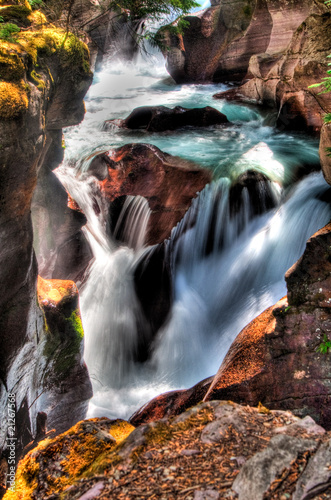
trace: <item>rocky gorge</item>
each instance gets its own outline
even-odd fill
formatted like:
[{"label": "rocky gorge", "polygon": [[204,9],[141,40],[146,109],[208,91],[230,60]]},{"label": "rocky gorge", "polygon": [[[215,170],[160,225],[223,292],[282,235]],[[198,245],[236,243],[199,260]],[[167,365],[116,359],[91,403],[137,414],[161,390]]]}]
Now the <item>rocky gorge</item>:
[{"label": "rocky gorge", "polygon": [[[28,453],[18,468],[15,493],[8,491],[5,498],[201,498],[329,498],[330,477],[315,464],[329,466],[330,392],[329,354],[316,351],[329,341],[331,284],[329,223],[310,238],[301,259],[286,273],[287,297],[269,308],[241,330],[225,356],[217,374],[191,387],[161,394],[134,413],[129,422],[104,418],[84,420],[95,379],[101,375],[92,365],[91,337],[86,338],[86,357],[90,374],[82,357],[84,327],[101,331],[103,326],[87,316],[87,305],[93,303],[102,276],[96,273],[100,253],[123,258],[113,264],[129,270],[112,283],[107,282],[112,298],[106,305],[114,317],[118,300],[126,299],[131,331],[138,331],[131,347],[124,318],[119,334],[123,338],[109,358],[106,339],[98,336],[92,343],[104,342],[101,382],[106,386],[110,376],[135,376],[136,363],[149,365],[149,371],[159,363],[163,339],[174,317],[181,284],[178,277],[191,257],[185,247],[200,251],[201,262],[215,257],[237,238],[244,237],[250,223],[279,207],[278,182],[257,164],[244,160],[265,151],[265,146],[245,146],[239,163],[247,166],[233,175],[227,188],[195,152],[183,158],[163,145],[179,127],[178,136],[197,129],[197,137],[219,134],[237,140],[242,129],[231,115],[232,103],[254,104],[277,111],[277,129],[320,134],[320,160],[325,180],[330,184],[331,161],[325,149],[330,143],[330,125],[322,125],[323,115],[330,110],[330,96],[308,87],[325,76],[329,51],[330,12],[323,2],[307,1],[298,5],[286,2],[213,2],[210,8],[188,17],[189,25],[181,36],[161,30],[171,47],[165,54],[168,71],[177,82],[236,82],[239,86],[215,93],[215,106],[227,103],[223,113],[206,105],[207,117],[181,105],[173,110],[182,117],[170,118],[166,107],[131,109],[120,118],[110,114],[104,121],[102,135],[125,134],[110,147],[93,149],[80,161],[75,176],[70,177],[70,161],[53,174],[63,158],[62,128],[78,124],[84,117],[83,99],[92,81],[88,48],[79,38],[52,24],[26,1],[2,1],[0,15],[22,27],[15,41],[1,41],[0,106],[1,126],[1,277],[0,316],[1,348],[1,416],[6,417],[8,395],[15,394],[17,455]],[[103,44],[114,14],[106,11],[100,18],[96,3],[86,1],[71,21],[96,27]],[[326,185],[312,196],[325,207],[323,226],[329,220],[330,190]],[[288,186],[317,167],[309,158],[299,163]],[[2,469],[6,474],[8,421],[1,418]],[[188,239],[201,224],[206,228],[204,242]],[[218,220],[222,208],[236,224],[235,230]],[[201,217],[201,206],[208,201],[213,196],[207,217]],[[190,472],[207,468],[204,477],[193,479]],[[131,283],[117,300],[114,294],[127,281]],[[144,473],[150,478],[150,486],[140,483]],[[82,291],[80,313],[76,281]],[[106,316],[113,332],[119,327]],[[39,423],[47,413],[47,428]],[[262,472],[266,462],[270,465],[265,477]],[[108,272],[104,261],[100,264],[104,275]],[[143,122],[132,124],[138,113]],[[251,466],[258,478],[254,484]],[[221,313],[226,316],[226,299]],[[92,229],[90,236],[82,226]]]}]

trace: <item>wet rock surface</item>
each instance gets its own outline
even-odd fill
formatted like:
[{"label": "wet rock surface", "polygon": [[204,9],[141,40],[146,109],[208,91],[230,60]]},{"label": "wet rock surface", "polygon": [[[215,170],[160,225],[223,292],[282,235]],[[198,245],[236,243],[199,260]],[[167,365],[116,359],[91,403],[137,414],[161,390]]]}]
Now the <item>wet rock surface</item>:
[{"label": "wet rock surface", "polygon": [[[164,153],[155,146],[147,144],[128,144],[124,146],[99,155],[92,159],[90,167],[92,175],[98,178],[96,189],[100,191],[102,196],[108,205],[125,196],[140,196],[146,199],[151,211],[148,223],[145,244],[149,245],[159,243],[170,236],[171,231],[183,217],[191,204],[192,200],[211,180],[211,174],[208,170],[204,170],[194,163]],[[80,209],[72,201],[70,207]],[[95,210],[99,213],[102,207],[96,206]]]},{"label": "wet rock surface", "polygon": [[143,129],[149,132],[161,132],[175,130],[186,126],[199,127],[206,127],[229,123],[227,117],[216,109],[209,106],[202,108],[189,109],[178,106],[172,109],[165,106],[143,106],[135,109],[125,120],[110,120],[105,122],[103,127],[106,131],[114,124],[121,127],[131,129]]},{"label": "wet rock surface", "polygon": [[[242,406],[226,401],[211,401],[193,407],[177,417],[167,418],[135,428],[124,422],[96,419],[81,422],[64,434],[52,440],[42,443],[25,457],[18,470],[19,488],[15,498],[21,498],[21,490],[30,491],[34,499],[79,499],[102,498],[117,499],[162,497],[171,500],[179,498],[200,499],[246,499],[283,500],[284,486],[291,477],[291,491],[302,492],[321,482],[328,488],[328,473],[316,469],[317,461],[322,454],[320,465],[325,466],[323,470],[330,465],[329,449],[330,435],[313,423],[309,426],[289,412],[268,410],[261,405],[257,408]],[[328,498],[324,491],[318,498],[322,500]],[[13,498],[8,492],[5,500]]]},{"label": "wet rock surface", "polygon": [[[205,399],[229,399],[254,405],[260,401],[270,408],[289,409],[301,416],[309,415],[326,428],[330,427],[330,398],[329,381],[331,376],[328,355],[320,352],[319,348],[331,336],[330,295],[331,275],[330,262],[330,245],[331,229],[330,224],[312,236],[301,259],[286,274],[288,296],[260,315],[239,334],[232,345],[210,387]],[[318,252],[318,272],[315,257]]]}]

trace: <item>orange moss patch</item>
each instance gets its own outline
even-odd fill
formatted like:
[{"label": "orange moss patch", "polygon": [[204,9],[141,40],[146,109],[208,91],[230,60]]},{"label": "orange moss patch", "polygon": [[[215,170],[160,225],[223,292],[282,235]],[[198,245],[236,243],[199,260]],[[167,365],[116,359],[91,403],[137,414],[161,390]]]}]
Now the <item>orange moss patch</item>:
[{"label": "orange moss patch", "polygon": [[50,304],[56,306],[64,299],[68,297],[72,297],[78,294],[78,290],[76,285],[73,281],[65,280],[46,280],[38,276],[37,288],[38,298],[40,305],[48,305]]},{"label": "orange moss patch", "polygon": [[113,421],[106,419],[93,419],[79,422],[68,431],[51,440],[46,440],[40,443],[37,448],[28,453],[24,459],[19,463],[16,479],[16,493],[8,491],[5,496],[5,500],[29,500],[33,491],[38,489],[38,484],[42,483],[43,490],[46,482],[47,496],[61,492],[78,480],[84,477],[89,477],[95,473],[95,461],[99,461],[99,471],[102,471],[100,457],[108,457],[107,465],[109,461],[109,456],[120,442],[128,436],[134,429],[132,425],[124,421],[117,420]]},{"label": "orange moss patch", "polygon": [[25,89],[23,80],[20,84],[16,84],[2,81],[0,84],[0,119],[11,119],[19,117],[23,113],[27,110],[28,106],[28,98],[27,93]]},{"label": "orange moss patch", "polygon": [[28,17],[29,22],[33,25],[34,28],[40,27],[46,24],[47,22],[47,20],[45,16],[42,12],[38,11],[32,11],[30,15]]},{"label": "orange moss patch", "polygon": [[6,80],[12,82],[18,82],[22,80],[24,76],[25,72],[25,68],[22,60],[17,53],[12,50],[11,44],[2,41],[0,51],[0,80]]}]

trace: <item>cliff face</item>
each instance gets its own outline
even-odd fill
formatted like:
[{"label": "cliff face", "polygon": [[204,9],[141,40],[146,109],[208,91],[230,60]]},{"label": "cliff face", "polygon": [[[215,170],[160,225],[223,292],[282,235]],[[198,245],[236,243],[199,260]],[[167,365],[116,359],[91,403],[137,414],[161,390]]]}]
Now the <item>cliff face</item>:
[{"label": "cliff face", "polygon": [[227,98],[265,105],[279,110],[278,126],[283,129],[296,129],[314,132],[319,131],[322,125],[322,116],[330,105],[330,96],[318,94],[319,90],[308,89],[308,86],[317,82],[325,75],[327,68],[327,55],[331,52],[330,35],[331,24],[330,14],[323,2],[306,0],[301,2],[282,0],[257,0],[248,2],[228,0],[188,18],[189,26],[182,35],[174,36],[165,31],[165,43],[170,48],[164,52],[166,58],[168,71],[177,82],[210,81],[232,81],[245,82],[239,88],[215,96],[221,98]]},{"label": "cliff face", "polygon": [[247,76],[249,80],[238,88],[224,93],[216,94],[215,97],[236,99],[245,102],[252,102],[278,109],[277,127],[283,130],[307,130],[312,133],[320,131],[323,121],[323,116],[331,106],[331,98],[329,94],[321,94],[319,88],[308,88],[313,84],[322,80],[326,73],[327,67],[327,57],[331,49],[330,43],[331,31],[331,16],[329,12],[322,15],[312,14],[296,30],[285,53],[271,54],[267,53],[254,55],[250,60]]},{"label": "cliff face", "polygon": [[[35,433],[35,415],[41,409],[39,395],[43,394],[44,411],[48,412],[54,405],[54,393],[61,393],[60,380],[55,378],[50,385],[46,383],[39,365],[48,365],[51,372],[54,363],[53,352],[45,353],[44,344],[45,336],[50,335],[43,312],[38,303],[36,294],[37,266],[32,244],[31,202],[38,175],[47,152],[60,139],[59,131],[62,127],[77,124],[84,116],[83,98],[91,82],[92,75],[89,69],[89,56],[87,47],[74,36],[47,24],[43,14],[33,11],[27,1],[1,2],[0,13],[8,22],[14,22],[24,28],[12,40],[1,41],[0,122],[0,165],[1,206],[0,215],[0,280],[1,284],[0,301],[0,330],[1,334],[0,373],[1,382],[0,397],[1,414],[6,415],[7,394],[15,393],[16,399],[18,437],[21,449],[31,438],[29,432]],[[81,371],[79,384],[85,387],[84,395],[74,405],[82,405],[91,392],[86,368],[81,365],[80,357],[72,364]],[[58,430],[64,429],[70,409],[61,405],[65,398],[58,398],[58,412],[63,414]],[[7,425],[1,425],[0,449],[6,436]],[[73,422],[69,416],[69,425]]]},{"label": "cliff face", "polygon": [[286,0],[244,0],[238,1],[228,0],[214,2],[212,7],[186,18],[189,24],[183,35],[173,36],[166,32],[166,43],[171,48],[165,52],[168,71],[176,81],[218,81],[241,80],[245,77],[251,56],[264,53],[270,54],[278,54],[284,52],[289,44],[294,32],[310,14],[326,12],[323,2],[306,0],[299,2],[290,2]]}]

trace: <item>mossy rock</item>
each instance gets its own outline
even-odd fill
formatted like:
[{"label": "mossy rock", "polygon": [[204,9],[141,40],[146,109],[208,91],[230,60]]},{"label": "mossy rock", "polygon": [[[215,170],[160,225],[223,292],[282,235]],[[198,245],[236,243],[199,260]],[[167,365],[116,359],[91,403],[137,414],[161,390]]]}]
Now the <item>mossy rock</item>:
[{"label": "mossy rock", "polygon": [[0,47],[0,79],[13,82],[17,82],[22,80],[25,74],[25,67],[22,60],[19,55],[15,52],[13,52],[8,44],[3,43]]},{"label": "mossy rock", "polygon": [[29,2],[27,1],[29,0],[0,0],[0,6],[17,5],[21,5],[26,7],[26,8],[31,10],[31,7]]},{"label": "mossy rock", "polygon": [[8,5],[0,7],[0,17],[2,17],[5,22],[13,22],[24,26],[28,26],[31,24],[28,18],[32,11],[31,7],[28,7],[24,5]]},{"label": "mossy rock", "polygon": [[47,495],[58,494],[82,478],[90,477],[103,471],[111,462],[111,456],[117,463],[116,449],[134,429],[132,425],[122,420],[111,420],[105,418],[101,419],[92,419],[79,422],[68,431],[58,436],[52,440],[48,439],[40,443],[37,448],[28,453],[19,464],[16,476],[16,489],[15,493],[7,491],[4,500],[27,500],[32,498],[32,492],[37,489],[39,483],[46,485]]},{"label": "mossy rock", "polygon": [[28,109],[28,98],[24,83],[23,81],[18,84],[7,82],[2,81],[0,84],[0,119],[4,119],[6,120],[18,118],[20,116]]}]

